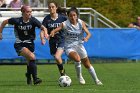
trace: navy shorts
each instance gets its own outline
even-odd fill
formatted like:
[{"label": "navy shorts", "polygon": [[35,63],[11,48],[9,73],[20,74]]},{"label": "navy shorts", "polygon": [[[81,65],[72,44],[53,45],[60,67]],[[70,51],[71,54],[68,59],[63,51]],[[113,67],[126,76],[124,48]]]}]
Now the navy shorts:
[{"label": "navy shorts", "polygon": [[56,53],[57,49],[61,49],[59,48],[64,49],[64,41],[58,41],[60,42],[54,41],[49,41],[50,52],[52,56],[53,55]]},{"label": "navy shorts", "polygon": [[35,52],[34,51],[35,46],[34,48],[34,42],[30,43],[16,43],[15,42],[14,47],[19,57],[21,50],[22,52],[23,47],[24,47],[28,48],[31,52]]}]

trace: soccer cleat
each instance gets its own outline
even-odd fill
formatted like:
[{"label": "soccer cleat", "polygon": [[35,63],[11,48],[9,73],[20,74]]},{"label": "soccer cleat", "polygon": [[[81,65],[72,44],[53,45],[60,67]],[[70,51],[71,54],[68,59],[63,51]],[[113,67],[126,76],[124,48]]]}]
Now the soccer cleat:
[{"label": "soccer cleat", "polygon": [[43,81],[39,78],[38,77],[35,81],[34,79],[34,85],[37,85],[41,83]]},{"label": "soccer cleat", "polygon": [[104,84],[99,80],[94,82],[96,83],[96,85],[102,86]]},{"label": "soccer cleat", "polygon": [[66,74],[65,73],[61,73],[61,76],[66,76]]},{"label": "soccer cleat", "polygon": [[32,85],[31,75],[27,73],[25,74],[27,79],[27,83],[28,85]]},{"label": "soccer cleat", "polygon": [[85,84],[85,81],[83,77],[81,76],[79,79],[79,83],[83,85]]},{"label": "soccer cleat", "polygon": [[65,71],[66,70],[59,70],[61,76],[66,76]]}]

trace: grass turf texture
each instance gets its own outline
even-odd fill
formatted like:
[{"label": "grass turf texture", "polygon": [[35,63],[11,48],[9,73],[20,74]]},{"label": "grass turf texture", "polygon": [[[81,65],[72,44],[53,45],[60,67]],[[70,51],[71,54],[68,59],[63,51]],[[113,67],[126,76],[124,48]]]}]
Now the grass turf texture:
[{"label": "grass turf texture", "polygon": [[72,85],[69,87],[59,87],[57,81],[59,77],[59,75],[57,67],[55,64],[51,65],[38,65],[38,76],[43,80],[42,84],[35,86],[34,85],[30,86],[26,85],[25,70],[26,72],[26,65],[1,65],[0,68],[0,93],[140,93],[140,63],[104,63],[100,64],[93,64],[98,76],[103,83],[105,85],[101,86],[96,86],[92,79],[87,70],[83,67],[83,77],[85,78],[86,82],[86,84],[81,86],[77,80],[75,71],[74,64],[66,64],[64,65],[67,73],[71,78],[72,80]]}]

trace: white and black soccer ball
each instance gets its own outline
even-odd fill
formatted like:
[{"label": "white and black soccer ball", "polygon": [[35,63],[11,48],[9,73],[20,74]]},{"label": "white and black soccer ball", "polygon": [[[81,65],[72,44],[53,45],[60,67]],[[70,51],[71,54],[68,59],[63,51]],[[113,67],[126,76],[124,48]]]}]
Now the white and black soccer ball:
[{"label": "white and black soccer ball", "polygon": [[61,76],[58,81],[60,87],[67,87],[71,86],[71,82],[72,82],[71,78],[68,76]]}]

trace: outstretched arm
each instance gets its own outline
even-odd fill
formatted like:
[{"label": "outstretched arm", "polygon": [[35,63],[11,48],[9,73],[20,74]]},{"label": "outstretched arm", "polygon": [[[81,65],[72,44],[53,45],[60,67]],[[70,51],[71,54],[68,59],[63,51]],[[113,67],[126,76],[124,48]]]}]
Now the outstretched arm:
[{"label": "outstretched arm", "polygon": [[1,25],[0,28],[0,40],[2,40],[2,34],[3,28],[4,28],[7,23],[8,25],[8,19],[6,20],[4,20]]},{"label": "outstretched arm", "polygon": [[48,33],[47,28],[42,25],[41,28],[41,32],[45,33],[44,34],[44,36],[47,40],[49,37]]},{"label": "outstretched arm", "polygon": [[49,39],[49,37],[48,33],[47,28],[45,28],[42,24],[41,28],[40,37],[42,45],[44,45],[46,42],[44,38]]},{"label": "outstretched arm", "polygon": [[61,25],[55,29],[51,31],[50,36],[50,37],[54,37],[55,33],[59,32],[63,27],[63,23],[61,23]]},{"label": "outstretched arm", "polygon": [[86,38],[85,36],[84,40],[86,43],[88,40],[91,36],[91,34],[87,28],[85,22],[82,22],[83,30],[84,30],[86,34]]}]

